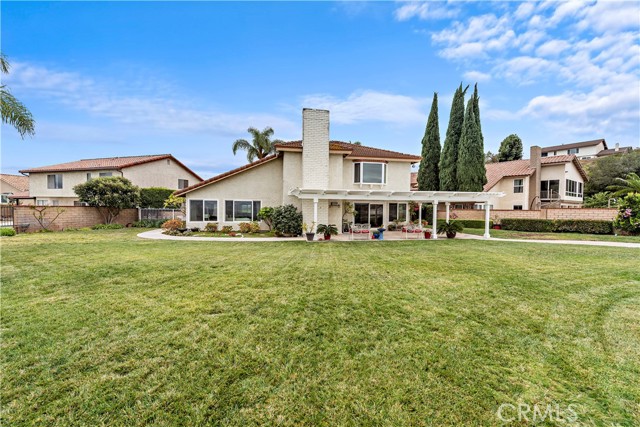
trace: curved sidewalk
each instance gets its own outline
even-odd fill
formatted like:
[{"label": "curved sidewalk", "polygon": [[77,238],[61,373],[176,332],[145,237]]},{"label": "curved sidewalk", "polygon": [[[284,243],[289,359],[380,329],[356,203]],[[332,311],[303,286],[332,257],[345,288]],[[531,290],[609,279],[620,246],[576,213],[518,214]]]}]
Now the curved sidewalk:
[{"label": "curved sidewalk", "polygon": [[305,241],[305,238],[301,237],[288,238],[284,237],[280,238],[268,237],[251,237],[247,238],[243,237],[194,237],[172,236],[163,234],[161,228],[140,233],[136,236],[146,239],[167,240],[196,241],[207,241],[230,242],[269,242],[292,241]]},{"label": "curved sidewalk", "polygon": [[460,233],[457,236],[463,239],[478,240],[503,241],[507,242],[530,243],[562,244],[593,246],[616,247],[633,248],[640,249],[640,243],[619,242],[601,241],[562,240],[552,240],[530,239],[490,238],[486,239],[482,236]]}]

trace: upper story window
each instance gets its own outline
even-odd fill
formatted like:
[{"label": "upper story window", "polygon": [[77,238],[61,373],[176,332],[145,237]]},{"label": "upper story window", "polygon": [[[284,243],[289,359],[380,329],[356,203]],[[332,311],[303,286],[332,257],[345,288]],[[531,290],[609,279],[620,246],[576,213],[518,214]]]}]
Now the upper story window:
[{"label": "upper story window", "polygon": [[566,182],[566,196],[573,197],[583,197],[582,190],[583,185],[582,183],[567,179]]},{"label": "upper story window", "polygon": [[47,175],[47,188],[50,189],[62,189],[63,187],[63,179],[62,174],[50,174],[52,175]]},{"label": "upper story window", "polygon": [[99,175],[99,177],[110,177],[112,176],[112,172],[100,172]]},{"label": "upper story window", "polygon": [[572,148],[567,150],[567,154],[578,154],[579,152],[579,148]]},{"label": "upper story window", "polygon": [[547,157],[549,153],[547,152],[542,152],[541,155],[541,157]]},{"label": "upper story window", "polygon": [[380,163],[361,162],[357,163],[354,163],[354,183],[365,184],[386,184],[387,167],[387,163]]},{"label": "upper story window", "polygon": [[92,179],[92,175],[91,173],[87,173],[86,176],[86,180],[89,181]]},{"label": "upper story window", "polygon": [[514,179],[514,193],[523,193],[524,187],[524,183],[523,179]]},{"label": "upper story window", "polygon": [[189,185],[189,181],[185,179],[178,179],[178,189],[183,189],[188,187]]}]

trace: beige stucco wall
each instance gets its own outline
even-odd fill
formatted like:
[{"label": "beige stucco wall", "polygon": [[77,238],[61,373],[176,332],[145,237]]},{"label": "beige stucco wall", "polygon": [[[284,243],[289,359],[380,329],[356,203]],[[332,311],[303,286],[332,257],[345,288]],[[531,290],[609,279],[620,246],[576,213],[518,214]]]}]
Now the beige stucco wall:
[{"label": "beige stucco wall", "polygon": [[[593,146],[585,147],[579,147],[579,152],[575,155],[578,157],[592,157],[605,148],[603,143],[598,144]],[[556,150],[548,153],[548,156],[560,155],[564,155],[569,154],[567,149]]]},{"label": "beige stucco wall", "polygon": [[387,182],[385,185],[377,184],[358,184],[354,183],[354,163],[352,159],[344,159],[343,168],[343,176],[341,189],[356,190],[366,189],[377,190],[402,191],[409,191],[410,187],[411,173],[411,162],[388,161],[387,165]]},{"label": "beige stucco wall", "polygon": [[293,196],[289,196],[288,193],[290,190],[302,187],[302,154],[297,152],[287,152],[282,154],[282,163],[283,167],[282,174],[282,186],[283,204],[294,204],[299,205],[299,199]]},{"label": "beige stucco wall", "polygon": [[[525,210],[529,209],[528,203],[529,197],[529,176],[523,176],[521,177],[506,177],[499,181],[490,191],[495,192],[504,192],[506,196],[499,198],[495,198],[492,203],[494,209],[513,209],[513,205],[522,205],[524,211]],[[514,193],[514,179],[523,179],[524,186],[523,193]]]},{"label": "beige stucco wall", "polygon": [[[200,188],[186,194],[187,204],[187,227],[202,227],[206,224],[204,221],[200,222],[189,221],[190,214],[189,209],[189,200],[218,200],[218,221],[219,226],[230,225],[237,229],[238,223],[224,221],[225,215],[225,200],[248,200],[261,201],[261,207],[275,207],[283,204],[283,195],[282,191],[283,185],[283,160],[279,158],[225,179]],[[300,209],[300,204],[297,200],[296,206]],[[261,224],[262,228],[266,229],[265,225]]]},{"label": "beige stucco wall", "polygon": [[17,188],[2,180],[0,180],[0,194],[14,194],[23,191],[23,190]]},{"label": "beige stucco wall", "polygon": [[73,190],[73,187],[87,181],[87,173],[91,173],[94,178],[99,177],[99,172],[111,172],[113,176],[121,176],[121,172],[114,170],[97,170],[95,171],[69,172],[62,172],[63,178],[63,185],[61,189],[51,189],[47,188],[47,176],[56,173],[33,173],[29,174],[29,191],[30,195],[35,197],[39,200],[47,200],[49,201],[56,200],[60,201],[60,205],[64,205],[71,206],[77,199],[76,195]]},{"label": "beige stucco wall", "polygon": [[178,179],[187,179],[189,186],[201,182],[197,177],[180,166],[172,159],[163,159],[157,161],[143,164],[123,169],[123,175],[130,180],[136,185],[142,188],[153,187],[162,187],[172,189],[178,189]]}]

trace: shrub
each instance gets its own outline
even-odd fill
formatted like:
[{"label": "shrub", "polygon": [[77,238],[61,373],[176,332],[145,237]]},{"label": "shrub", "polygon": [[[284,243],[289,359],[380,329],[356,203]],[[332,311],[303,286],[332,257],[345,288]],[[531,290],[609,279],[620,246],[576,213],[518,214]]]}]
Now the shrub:
[{"label": "shrub", "polygon": [[185,228],[185,222],[177,219],[171,219],[173,220],[168,220],[166,221],[162,224],[162,228],[166,230],[179,230],[177,229]]},{"label": "shrub", "polygon": [[302,213],[297,210],[295,206],[290,204],[288,205],[281,206],[274,208],[273,219],[273,227],[278,233],[292,235],[300,235],[302,232]]},{"label": "shrub", "polygon": [[207,223],[205,226],[204,230],[207,232],[209,232],[214,233],[218,231],[219,224],[217,223]]},{"label": "shrub", "polygon": [[273,214],[275,209],[271,207],[264,207],[262,208],[261,208],[258,214],[258,219],[263,220],[268,227],[270,231],[271,229],[272,231],[273,223]]},{"label": "shrub", "polygon": [[240,222],[238,226],[240,234],[241,233],[249,233],[251,228],[251,224],[247,222]]},{"label": "shrub", "polygon": [[163,219],[155,220],[151,219],[147,219],[145,220],[135,221],[132,225],[133,227],[150,228],[158,228],[162,227],[163,223],[168,220]]},{"label": "shrub", "polygon": [[1,228],[0,229],[0,236],[7,237],[14,236],[16,235],[16,231],[12,228],[8,227],[3,227]]},{"label": "shrub", "polygon": [[614,222],[615,227],[625,233],[635,235],[640,235],[640,193],[630,193],[619,202],[619,211],[617,217]]},{"label": "shrub", "polygon": [[258,222],[254,221],[250,223],[250,233],[258,233],[260,230],[260,226]]},{"label": "shrub", "polygon": [[233,227],[228,225],[227,226],[223,226],[221,231],[223,232],[221,233],[227,234],[231,233],[233,231]]},{"label": "shrub", "polygon": [[525,231],[534,232],[552,232],[554,227],[553,226],[553,221],[549,220],[531,219],[519,219],[503,218],[501,221],[501,228],[505,230]]},{"label": "shrub", "polygon": [[169,198],[174,191],[174,190],[166,188],[158,187],[150,187],[148,188],[142,188],[140,191],[140,207],[145,208],[164,208],[165,200]]},{"label": "shrub", "polygon": [[121,224],[113,223],[109,224],[97,224],[92,227],[90,227],[94,230],[105,230],[116,229],[120,229],[124,228]]},{"label": "shrub", "polygon": [[105,223],[110,224],[119,214],[122,209],[133,208],[139,204],[140,192],[139,188],[131,183],[131,181],[123,177],[105,177],[93,179],[77,185],[73,187],[74,192],[77,194],[80,202],[85,202],[94,207],[98,208],[99,213],[103,216]]},{"label": "shrub", "polygon": [[[455,221],[461,224],[464,228],[479,229],[484,229],[485,225],[484,220],[457,220]],[[489,227],[492,228],[494,223],[491,219],[489,222]],[[438,225],[444,222],[447,222],[443,219],[439,219],[438,221]]]}]

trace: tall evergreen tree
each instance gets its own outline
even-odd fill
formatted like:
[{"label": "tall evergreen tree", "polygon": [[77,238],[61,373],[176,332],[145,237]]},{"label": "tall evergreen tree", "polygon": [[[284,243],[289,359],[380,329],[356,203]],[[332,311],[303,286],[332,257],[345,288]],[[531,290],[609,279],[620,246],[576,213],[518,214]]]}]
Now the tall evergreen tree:
[{"label": "tall evergreen tree", "polygon": [[476,103],[473,96],[468,102],[465,114],[463,129],[460,141],[457,165],[457,190],[461,191],[478,192],[483,190],[483,185],[487,182],[486,178],[485,157],[481,134],[474,109]]},{"label": "tall evergreen tree", "polygon": [[518,160],[522,159],[523,153],[523,147],[521,139],[519,138],[517,134],[511,134],[504,139],[501,143],[499,150],[499,162],[502,162],[514,160]]},{"label": "tall evergreen tree", "polygon": [[478,87],[477,82],[474,86],[474,92],[473,96],[474,102],[474,112],[478,129],[479,134],[483,144],[484,144],[484,140],[481,127],[480,113],[479,104]]},{"label": "tall evergreen tree", "polygon": [[450,117],[439,166],[440,190],[445,191],[453,191],[458,190],[456,169],[459,149],[458,148],[463,127],[465,112],[464,99],[468,86],[463,90],[461,83],[454,95],[450,115]]},{"label": "tall evergreen tree", "polygon": [[418,184],[419,191],[437,191],[440,189],[439,180],[439,166],[441,146],[440,141],[438,118],[438,108],[437,93],[434,93],[433,100],[425,131],[425,134],[422,140],[422,159],[420,163],[417,180]]}]

